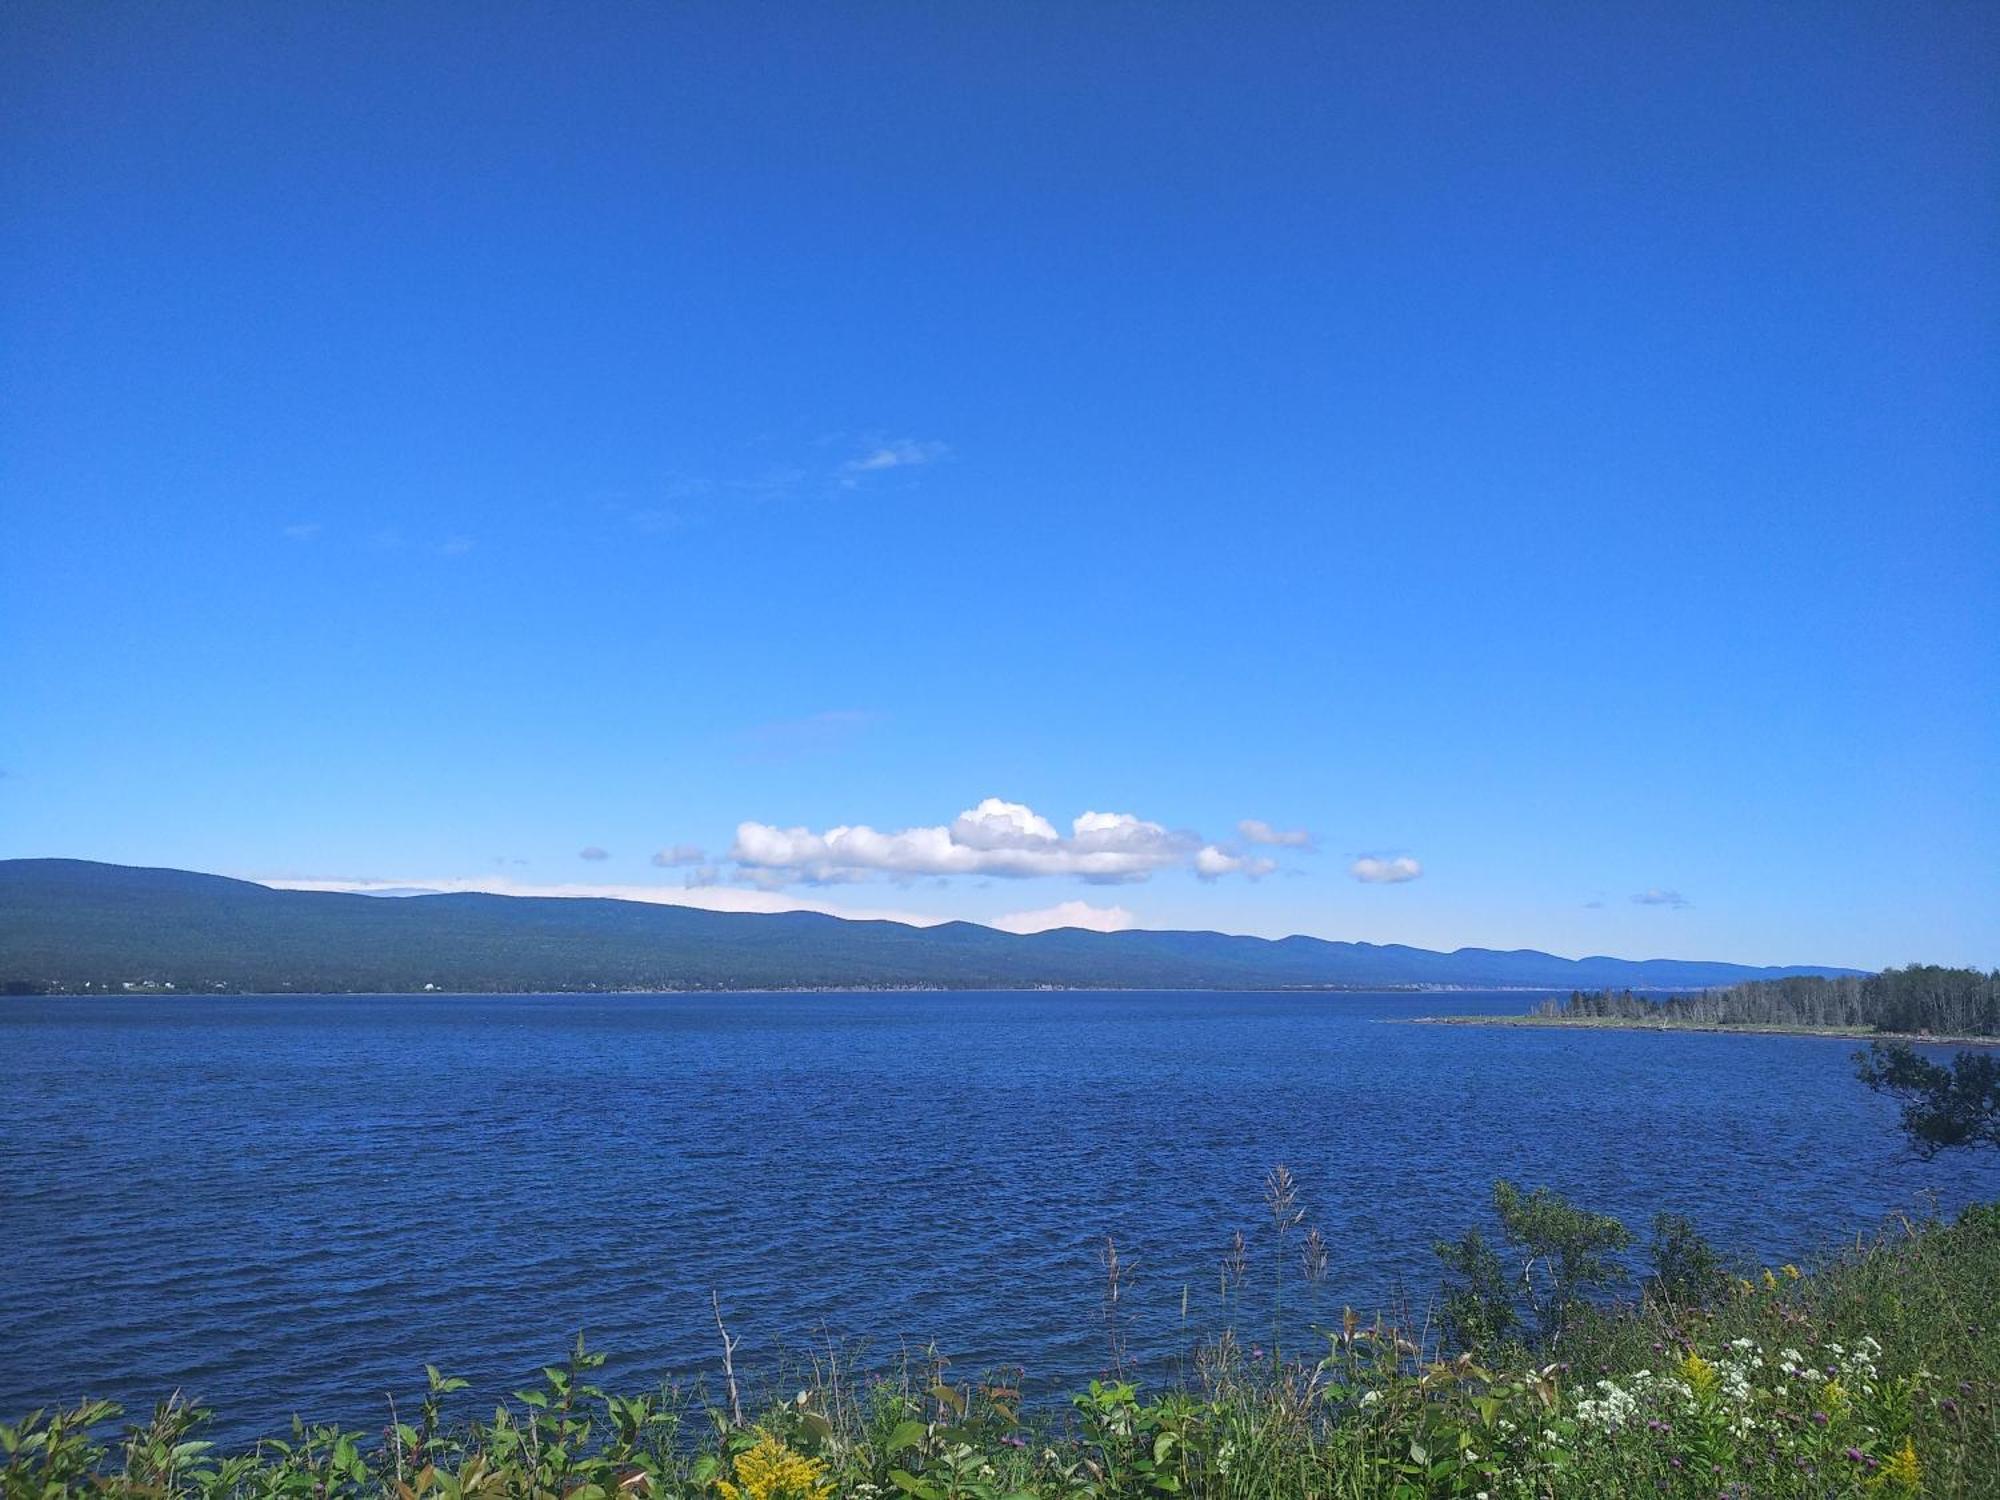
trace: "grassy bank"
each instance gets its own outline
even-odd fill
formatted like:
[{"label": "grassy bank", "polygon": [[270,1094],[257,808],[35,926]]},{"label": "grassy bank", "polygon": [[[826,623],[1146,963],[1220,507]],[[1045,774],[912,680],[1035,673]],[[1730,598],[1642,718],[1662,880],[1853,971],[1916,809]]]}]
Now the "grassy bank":
[{"label": "grassy bank", "polygon": [[707,1402],[667,1393],[608,1394],[593,1383],[600,1357],[582,1350],[487,1416],[454,1408],[462,1383],[432,1372],[428,1397],[369,1432],[303,1426],[230,1456],[203,1442],[201,1412],[173,1402],[116,1436],[115,1410],[98,1403],[0,1428],[3,1495],[293,1496],[455,1500],[463,1496],[720,1496],[733,1500],[895,1496],[997,1500],[1002,1496],[1462,1497],[1989,1496],[2000,1493],[2000,1205],[1971,1209],[1955,1223],[1904,1224],[1806,1274],[1789,1267],[1725,1275],[1699,1244],[1666,1241],[1642,1296],[1618,1307],[1563,1304],[1560,1332],[1534,1346],[1499,1339],[1475,1353],[1445,1351],[1425,1332],[1344,1316],[1309,1354],[1255,1357],[1227,1332],[1202,1345],[1185,1386],[1156,1392],[1098,1382],[1058,1413],[1026,1413],[1004,1373],[969,1383],[917,1361],[892,1378],[860,1383],[822,1359],[786,1397],[739,1416],[726,1378]]}]

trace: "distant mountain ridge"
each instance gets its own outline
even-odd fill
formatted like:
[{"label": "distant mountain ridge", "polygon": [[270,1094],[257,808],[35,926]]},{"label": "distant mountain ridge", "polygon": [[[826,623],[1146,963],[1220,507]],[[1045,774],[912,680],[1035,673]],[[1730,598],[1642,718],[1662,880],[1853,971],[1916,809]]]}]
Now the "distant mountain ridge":
[{"label": "distant mountain ridge", "polygon": [[491,992],[874,987],[969,988],[1253,989],[1401,987],[1694,988],[1790,975],[1858,973],[1827,967],[1768,968],[1676,960],[1566,959],[1531,950],[1431,950],[1294,936],[1276,940],[1191,931],[1094,932],[1071,928],[1020,936],[962,921],[926,928],[805,913],[740,914],[626,900],[441,894],[386,899],[357,894],[279,890],[223,876],[60,859],[0,860],[0,982],[69,990],[140,985],[267,992],[405,992],[424,989]]}]

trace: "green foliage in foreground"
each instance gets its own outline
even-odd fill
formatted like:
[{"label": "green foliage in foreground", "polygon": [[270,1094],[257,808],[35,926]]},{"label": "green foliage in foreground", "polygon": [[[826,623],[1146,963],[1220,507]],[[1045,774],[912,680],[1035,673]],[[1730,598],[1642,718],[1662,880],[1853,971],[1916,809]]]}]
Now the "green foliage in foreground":
[{"label": "green foliage in foreground", "polygon": [[[423,1405],[376,1434],[305,1426],[227,1457],[200,1437],[206,1414],[171,1401],[114,1439],[115,1408],[99,1402],[0,1428],[0,1492],[7,1500],[74,1495],[458,1500],[462,1497],[720,1497],[724,1500],[816,1500],[832,1496],[996,1500],[1006,1496],[1513,1497],[1991,1496],[2000,1493],[2000,1204],[1971,1210],[1954,1224],[1907,1225],[1807,1276],[1789,1267],[1745,1279],[1727,1276],[1682,1220],[1655,1223],[1655,1272],[1638,1303],[1604,1312],[1579,1294],[1609,1273],[1598,1257],[1619,1239],[1600,1217],[1503,1186],[1503,1241],[1511,1252],[1571,1259],[1532,1295],[1525,1322],[1547,1309],[1560,1333],[1536,1350],[1492,1331],[1487,1348],[1447,1358],[1409,1331],[1345,1315],[1316,1359],[1251,1360],[1229,1334],[1201,1348],[1186,1386],[1157,1393],[1097,1382],[1056,1417],[1023,1413],[1011,1381],[953,1382],[937,1364],[862,1386],[822,1363],[802,1390],[745,1425],[668,1393],[620,1397],[593,1384],[602,1357],[584,1350],[483,1419],[448,1411],[463,1383],[432,1371]],[[1493,1249],[1489,1290],[1506,1300],[1506,1261]]]}]

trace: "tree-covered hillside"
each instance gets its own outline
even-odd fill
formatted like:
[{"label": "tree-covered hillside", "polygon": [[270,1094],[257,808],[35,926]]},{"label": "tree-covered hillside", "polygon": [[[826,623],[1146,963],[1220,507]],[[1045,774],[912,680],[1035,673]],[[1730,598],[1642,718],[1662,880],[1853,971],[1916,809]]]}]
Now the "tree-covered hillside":
[{"label": "tree-covered hillside", "polygon": [[19,989],[78,991],[137,987],[275,992],[525,991],[796,988],[845,986],[1186,988],[1699,986],[1802,971],[1668,960],[1565,959],[1530,950],[1433,952],[1417,948],[1292,937],[1276,940],[1198,932],[1060,930],[1021,936],[962,921],[929,928],[799,913],[754,916],[632,901],[449,894],[397,897],[287,891],[210,875],[61,860],[0,861],[0,981]]}]

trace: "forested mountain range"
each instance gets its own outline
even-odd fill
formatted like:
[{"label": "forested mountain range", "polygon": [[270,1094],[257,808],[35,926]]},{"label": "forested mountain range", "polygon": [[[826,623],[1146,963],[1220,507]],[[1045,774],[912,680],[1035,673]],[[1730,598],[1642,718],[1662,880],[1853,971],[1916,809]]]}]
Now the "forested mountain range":
[{"label": "forested mountain range", "polygon": [[1567,959],[1532,950],[1459,949],[1453,953],[1297,936],[1274,940],[1206,932],[1057,930],[1022,936],[962,921],[924,928],[885,921],[852,921],[813,913],[739,914],[624,900],[438,894],[397,897],[281,890],[214,875],[56,859],[0,860],[0,982],[15,990],[93,991],[131,987],[272,992],[559,991],[848,987],[1000,988],[1061,987],[1270,989],[1423,986],[1558,988],[1693,988],[1787,975],[1855,973],[1820,967],[1774,968],[1675,960]]}]

